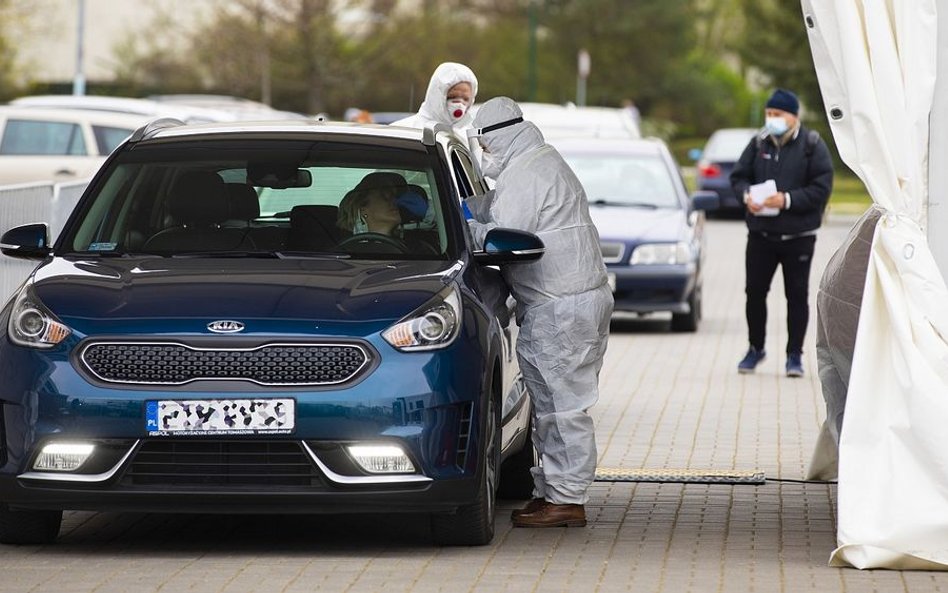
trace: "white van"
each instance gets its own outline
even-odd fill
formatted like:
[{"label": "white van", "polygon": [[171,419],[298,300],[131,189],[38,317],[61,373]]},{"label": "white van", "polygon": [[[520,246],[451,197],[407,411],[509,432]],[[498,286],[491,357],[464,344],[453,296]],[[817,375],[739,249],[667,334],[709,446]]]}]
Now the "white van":
[{"label": "white van", "polygon": [[8,106],[0,106],[0,186],[32,182],[61,182],[89,178],[98,170],[108,154],[136,129],[153,118],[148,116],[111,113],[86,110],[73,110]]}]

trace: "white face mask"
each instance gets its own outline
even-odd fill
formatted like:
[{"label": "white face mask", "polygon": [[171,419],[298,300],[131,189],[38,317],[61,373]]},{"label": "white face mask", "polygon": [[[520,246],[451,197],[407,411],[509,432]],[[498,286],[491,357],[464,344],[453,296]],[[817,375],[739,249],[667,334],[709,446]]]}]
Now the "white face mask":
[{"label": "white face mask", "polygon": [[448,112],[453,119],[459,119],[464,116],[466,112],[468,107],[466,102],[459,100],[447,100],[447,106]]},{"label": "white face mask", "polygon": [[364,213],[360,211],[357,219],[355,222],[353,229],[353,234],[359,234],[363,233],[368,232],[367,219]]},{"label": "white face mask", "polygon": [[774,116],[774,117],[765,117],[765,127],[769,133],[775,136],[781,136],[788,131],[789,127],[784,117]]},{"label": "white face mask", "polygon": [[484,176],[489,177],[496,180],[500,174],[502,168],[500,164],[493,156],[493,155],[487,152],[483,152],[481,159],[481,169]]}]

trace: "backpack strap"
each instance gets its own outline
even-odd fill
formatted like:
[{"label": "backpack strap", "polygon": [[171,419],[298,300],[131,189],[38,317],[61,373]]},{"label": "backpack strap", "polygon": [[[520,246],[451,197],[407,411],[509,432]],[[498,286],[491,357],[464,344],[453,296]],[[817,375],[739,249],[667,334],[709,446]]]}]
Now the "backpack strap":
[{"label": "backpack strap", "polygon": [[807,158],[811,157],[820,139],[819,133],[815,130],[809,130],[806,138],[805,149],[805,154]]}]

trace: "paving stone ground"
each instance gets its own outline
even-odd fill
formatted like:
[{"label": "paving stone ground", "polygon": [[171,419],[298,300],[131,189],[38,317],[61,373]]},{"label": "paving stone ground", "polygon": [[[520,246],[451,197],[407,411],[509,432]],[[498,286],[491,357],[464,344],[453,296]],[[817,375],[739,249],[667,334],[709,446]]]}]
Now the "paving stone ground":
[{"label": "paving stone ground", "polygon": [[814,353],[815,290],[824,265],[852,223],[831,218],[819,235],[813,278],[811,327],[804,356],[806,377],[792,380],[784,377],[785,308],[779,276],[772,288],[766,360],[755,375],[737,375],[736,365],[747,345],[743,311],[743,251],[746,238],[742,221],[716,220],[709,222],[704,321],[696,334],[670,334],[664,320],[616,320],[601,380],[602,396],[594,409],[601,465],[633,469],[762,470],[770,480],[763,486],[636,483],[598,483],[592,488],[587,529],[512,530],[507,516],[518,503],[502,501],[494,543],[480,548],[440,548],[430,545],[425,520],[407,516],[337,517],[204,516],[67,512],[59,543],[51,546],[0,547],[0,592],[155,592],[235,593],[244,592],[536,592],[583,591],[654,593],[845,592],[948,592],[947,573],[853,570],[826,566],[835,544],[835,485],[772,481],[802,479],[824,414]]}]

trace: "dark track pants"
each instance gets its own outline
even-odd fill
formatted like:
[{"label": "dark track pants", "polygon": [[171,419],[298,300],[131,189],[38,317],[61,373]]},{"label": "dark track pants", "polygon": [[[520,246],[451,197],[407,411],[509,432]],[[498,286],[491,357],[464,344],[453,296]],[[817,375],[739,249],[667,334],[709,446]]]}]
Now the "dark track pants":
[{"label": "dark track pants", "polygon": [[746,305],[745,310],[748,328],[749,344],[761,350],[765,346],[767,314],[766,301],[774,274],[778,265],[782,268],[788,312],[787,324],[788,336],[786,353],[801,353],[809,317],[808,294],[809,277],[816,237],[812,235],[783,240],[767,238],[756,232],[749,232],[745,256],[746,286]]}]

